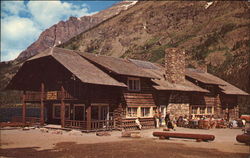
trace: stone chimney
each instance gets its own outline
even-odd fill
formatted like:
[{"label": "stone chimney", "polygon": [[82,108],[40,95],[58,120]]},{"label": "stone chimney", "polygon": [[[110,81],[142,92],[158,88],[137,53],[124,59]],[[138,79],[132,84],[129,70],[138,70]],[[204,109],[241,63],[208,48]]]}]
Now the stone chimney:
[{"label": "stone chimney", "polygon": [[178,48],[167,48],[165,51],[165,70],[166,80],[167,80],[171,83],[181,83],[185,82],[185,52],[182,50]]}]

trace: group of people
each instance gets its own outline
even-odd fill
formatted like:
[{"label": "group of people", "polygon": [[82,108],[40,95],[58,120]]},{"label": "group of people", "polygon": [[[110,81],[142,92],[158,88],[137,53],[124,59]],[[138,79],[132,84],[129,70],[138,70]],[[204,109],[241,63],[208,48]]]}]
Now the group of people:
[{"label": "group of people", "polygon": [[[243,127],[246,125],[245,124],[244,120],[233,120],[228,122],[223,119],[216,119],[212,116],[206,116],[196,117],[190,116],[188,117],[187,115],[183,116],[179,116],[178,118],[174,118],[170,119],[170,113],[166,113],[165,117],[160,111],[155,111],[154,118],[155,129],[156,128],[163,127],[164,125],[169,129],[175,130],[176,125],[177,126],[179,127],[198,128],[202,128],[206,129],[213,128],[223,128],[227,127],[231,128],[238,127]],[[139,129],[143,128],[142,127],[142,125],[140,123],[139,119],[138,117],[135,121],[136,124]],[[163,123],[165,120],[165,124]]]},{"label": "group of people", "polygon": [[155,111],[154,117],[155,123],[155,127],[158,128],[161,126],[163,126],[163,120],[165,120],[165,126],[170,129],[173,129],[174,131],[174,125],[170,118],[170,113],[168,113],[165,115],[165,119],[163,116],[161,112],[157,111]]}]

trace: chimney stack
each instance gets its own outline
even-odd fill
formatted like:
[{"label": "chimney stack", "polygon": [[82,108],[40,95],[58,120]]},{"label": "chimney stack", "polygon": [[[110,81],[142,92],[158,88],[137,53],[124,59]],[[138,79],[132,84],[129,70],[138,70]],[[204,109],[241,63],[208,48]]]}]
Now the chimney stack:
[{"label": "chimney stack", "polygon": [[165,51],[165,68],[166,80],[167,80],[171,83],[181,83],[185,82],[185,52],[182,50],[178,48],[167,48]]}]

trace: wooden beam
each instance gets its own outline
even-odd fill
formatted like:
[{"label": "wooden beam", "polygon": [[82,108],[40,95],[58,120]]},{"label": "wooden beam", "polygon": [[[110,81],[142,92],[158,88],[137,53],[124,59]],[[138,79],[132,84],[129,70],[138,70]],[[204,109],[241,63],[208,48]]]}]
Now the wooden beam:
[{"label": "wooden beam", "polygon": [[25,121],[26,113],[26,104],[25,100],[26,96],[26,91],[23,92],[22,101],[22,118],[23,126],[25,124],[26,120]]},{"label": "wooden beam", "polygon": [[86,111],[87,113],[87,130],[91,130],[91,104],[89,104]]},{"label": "wooden beam", "polygon": [[44,83],[41,83],[41,96],[40,100],[41,98],[40,109],[40,125],[44,125],[44,93],[45,91],[44,88],[45,90],[44,86],[45,88]]},{"label": "wooden beam", "polygon": [[62,97],[61,102],[61,126],[64,127],[65,127],[65,100],[64,102],[65,98],[65,90],[63,86],[61,86]]}]

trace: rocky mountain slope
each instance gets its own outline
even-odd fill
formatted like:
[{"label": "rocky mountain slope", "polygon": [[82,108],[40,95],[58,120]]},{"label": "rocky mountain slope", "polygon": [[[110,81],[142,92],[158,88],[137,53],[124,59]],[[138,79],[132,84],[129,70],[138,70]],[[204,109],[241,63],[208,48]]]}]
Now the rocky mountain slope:
[{"label": "rocky mountain slope", "polygon": [[125,1],[116,4],[112,6],[112,7],[97,13],[91,16],[86,16],[79,18],[74,17],[70,17],[67,21],[61,21],[42,32],[38,39],[38,40],[33,43],[17,57],[17,60],[24,60],[50,47],[63,43],[73,37],[87,30],[108,19],[114,16],[119,14],[122,11],[127,9],[131,7],[135,4],[135,2],[129,1]]},{"label": "rocky mountain slope", "polygon": [[[163,63],[164,51],[166,47],[179,47],[186,50],[187,55],[187,65],[196,67],[203,63],[207,64],[210,72],[219,73],[217,74],[226,79],[231,79],[232,83],[246,90],[250,91],[249,74],[249,34],[250,18],[248,2],[221,2],[223,1],[209,2],[202,1],[196,2],[187,2],[165,1],[161,2],[145,1],[137,3],[134,7],[121,13],[120,15],[102,23],[96,27],[75,37],[61,46],[61,47],[78,50],[86,52],[110,55],[118,57],[126,57],[152,61],[155,62]],[[235,80],[232,80],[233,75]]]},{"label": "rocky mountain slope", "polygon": [[[154,62],[163,63],[164,57],[164,49],[170,47],[178,47],[184,49],[187,55],[187,66],[192,67],[199,67],[205,64],[208,66],[208,71],[220,77],[246,91],[250,93],[250,78],[249,35],[250,19],[249,6],[249,2],[237,2],[221,1],[211,2],[201,1],[191,2],[183,1],[179,2],[175,1],[164,1],[160,2],[148,1],[140,1],[133,7],[123,12],[119,15],[75,37],[69,41],[61,45],[61,47],[87,52],[126,58],[132,58],[144,60],[148,60]],[[246,104],[250,105],[250,101],[242,101]]]},{"label": "rocky mountain slope", "polygon": [[[58,45],[61,47],[93,53],[102,54],[125,58],[132,58],[144,60],[148,60],[154,62],[163,63],[164,59],[164,50],[169,47],[176,47],[184,49],[187,55],[186,65],[190,67],[199,67],[205,64],[208,66],[208,71],[224,79],[234,85],[250,93],[250,80],[249,33],[250,21],[249,6],[249,2],[237,1],[232,2],[226,1],[207,2],[203,1],[190,2],[182,1],[163,1],[159,2],[149,1],[139,1],[134,6],[124,10],[116,16],[110,16],[97,24],[86,27],[87,30],[74,37],[70,34],[67,38],[73,37],[71,40],[64,40],[64,36],[59,39],[54,38],[49,46]],[[243,98],[241,103],[245,105],[250,105],[250,99]],[[42,43],[47,40],[41,40]]]}]

